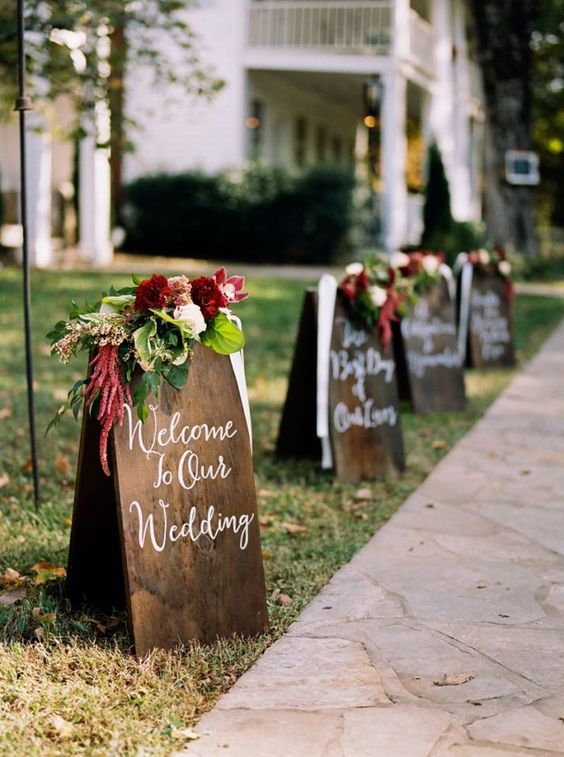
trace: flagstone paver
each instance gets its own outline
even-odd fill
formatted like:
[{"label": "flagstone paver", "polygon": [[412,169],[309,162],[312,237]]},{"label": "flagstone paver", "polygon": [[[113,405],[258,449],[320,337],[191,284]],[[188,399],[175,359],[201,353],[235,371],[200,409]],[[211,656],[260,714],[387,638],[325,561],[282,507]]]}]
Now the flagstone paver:
[{"label": "flagstone paver", "polygon": [[343,568],[289,629],[196,727],[202,738],[188,747],[188,757],[344,757],[501,757],[509,755],[564,755],[564,323],[476,426],[438,465],[429,477],[351,563]]}]

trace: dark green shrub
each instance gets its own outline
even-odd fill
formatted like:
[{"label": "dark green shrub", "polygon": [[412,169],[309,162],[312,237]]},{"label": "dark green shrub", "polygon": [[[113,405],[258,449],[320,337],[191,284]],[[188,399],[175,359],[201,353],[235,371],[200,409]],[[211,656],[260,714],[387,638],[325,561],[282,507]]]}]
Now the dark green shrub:
[{"label": "dark green shrub", "polygon": [[156,254],[269,262],[330,262],[345,243],[353,220],[353,193],[355,182],[351,174],[335,168],[315,168],[295,177],[279,168],[254,167],[238,175],[228,174],[213,176],[190,172],[174,175],[162,174],[146,176],[136,180],[126,187],[126,209],[124,222],[127,234],[125,249]]},{"label": "dark green shrub", "polygon": [[455,221],[451,212],[450,191],[440,152],[436,144],[432,144],[429,150],[429,167],[427,185],[425,191],[425,202],[423,214],[424,228],[420,246],[425,249],[444,252],[448,263],[452,264],[460,252],[481,248],[485,245],[486,241],[484,229],[480,224]]}]

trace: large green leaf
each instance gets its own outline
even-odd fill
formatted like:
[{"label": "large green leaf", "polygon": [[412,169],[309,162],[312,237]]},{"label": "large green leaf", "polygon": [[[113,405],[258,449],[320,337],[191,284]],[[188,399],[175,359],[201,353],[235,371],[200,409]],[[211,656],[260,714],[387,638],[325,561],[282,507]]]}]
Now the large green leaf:
[{"label": "large green leaf", "polygon": [[135,300],[135,296],[131,294],[122,294],[120,295],[112,295],[103,297],[102,300],[103,303],[108,304],[120,310],[129,305]]},{"label": "large green leaf", "polygon": [[205,346],[209,347],[219,354],[227,355],[242,349],[245,343],[245,339],[242,331],[232,322],[227,317],[224,313],[219,313],[209,322],[206,330],[201,337],[201,341]]},{"label": "large green leaf", "polygon": [[149,364],[152,358],[150,344],[151,337],[155,336],[157,329],[155,321],[151,318],[141,327],[136,330],[133,334],[134,344],[142,363]]},{"label": "large green leaf", "polygon": [[188,359],[181,365],[170,364],[163,368],[163,376],[175,389],[180,390],[184,385],[188,377],[190,360]]}]

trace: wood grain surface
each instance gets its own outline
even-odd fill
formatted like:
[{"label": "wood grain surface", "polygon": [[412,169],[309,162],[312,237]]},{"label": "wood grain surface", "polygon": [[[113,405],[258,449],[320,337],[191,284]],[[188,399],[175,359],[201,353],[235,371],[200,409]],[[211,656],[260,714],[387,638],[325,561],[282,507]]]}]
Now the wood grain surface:
[{"label": "wood grain surface", "polygon": [[305,292],[286,397],[282,414],[276,448],[276,455],[281,458],[290,458],[319,460],[321,456],[321,444],[316,432],[317,358],[317,289],[309,289]]},{"label": "wood grain surface", "polygon": [[[117,531],[122,549],[123,574],[108,570],[108,582],[124,584],[130,627],[136,653],[141,657],[155,647],[167,648],[195,639],[206,642],[234,634],[253,635],[266,631],[268,624],[256,500],[249,435],[230,359],[196,345],[186,386],[178,392],[163,381],[159,398],[149,397],[150,415],[144,425],[139,424],[134,411],[127,412],[123,425],[112,430],[113,499],[107,483],[79,471],[77,498],[73,565],[69,577],[75,596],[89,594],[84,584],[87,572],[80,549],[86,545],[90,554],[97,548],[103,560],[106,541],[115,542],[113,533],[93,535],[90,529],[98,514],[98,490],[107,498],[108,508],[117,511]],[[84,437],[88,442],[91,425],[86,419]],[[100,466],[91,459],[87,466]]]},{"label": "wood grain surface", "polygon": [[410,400],[416,413],[463,411],[466,405],[466,399],[463,370],[458,351],[455,308],[450,298],[447,282],[443,278],[439,283],[421,295],[416,305],[412,306],[394,333],[394,350],[396,358],[400,398]]},{"label": "wood grain surface", "polygon": [[392,346],[383,352],[376,332],[352,323],[338,297],[336,305],[333,331],[331,343],[329,395],[330,430],[336,477],[342,482],[356,482],[375,478],[394,468],[401,472],[405,466],[404,446],[399,412],[395,362]]},{"label": "wood grain surface", "polygon": [[468,366],[479,368],[515,365],[515,354],[513,338],[512,305],[508,297],[507,282],[502,276],[486,274],[475,271],[472,282],[469,325],[467,360]]}]

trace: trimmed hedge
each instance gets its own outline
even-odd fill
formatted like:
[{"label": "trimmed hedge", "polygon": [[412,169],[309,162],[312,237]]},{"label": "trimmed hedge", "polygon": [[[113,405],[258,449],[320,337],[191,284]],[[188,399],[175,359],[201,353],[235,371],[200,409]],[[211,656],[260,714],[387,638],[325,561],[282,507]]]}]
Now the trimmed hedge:
[{"label": "trimmed hedge", "polygon": [[347,244],[354,217],[353,196],[355,181],[351,173],[335,168],[315,168],[296,176],[277,168],[254,167],[237,176],[226,174],[211,176],[195,172],[149,175],[131,182],[125,189],[126,202],[124,216],[126,235],[124,249],[138,252],[200,258],[215,258],[264,262],[289,262],[330,263]]}]

